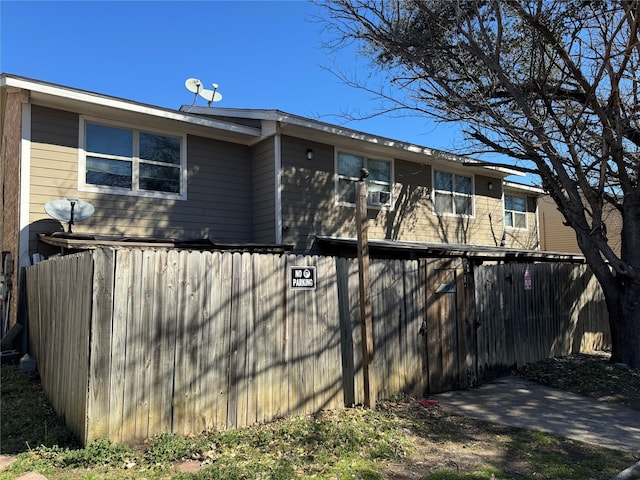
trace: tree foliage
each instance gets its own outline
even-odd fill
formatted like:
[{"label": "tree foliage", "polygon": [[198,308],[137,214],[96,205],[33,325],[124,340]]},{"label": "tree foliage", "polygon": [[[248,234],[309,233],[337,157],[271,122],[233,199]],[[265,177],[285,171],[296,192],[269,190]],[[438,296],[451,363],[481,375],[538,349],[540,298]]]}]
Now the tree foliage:
[{"label": "tree foliage", "polygon": [[[638,36],[640,7],[638,0],[529,0],[317,0],[326,8],[328,25],[336,32],[337,42],[357,41],[375,68],[379,68],[402,95],[386,98],[392,102],[391,108],[403,108],[431,114],[443,121],[463,122],[469,139],[482,151],[504,154],[524,169],[540,175],[542,186],[553,198],[568,223],[575,230],[579,245],[604,289],[611,315],[622,315],[620,308],[640,307],[640,191],[638,187],[640,134],[639,105],[640,87],[640,47]],[[608,241],[605,223],[612,210],[622,217],[621,253],[614,250]],[[622,324],[612,321],[612,331]],[[640,364],[640,355],[633,361]]]}]

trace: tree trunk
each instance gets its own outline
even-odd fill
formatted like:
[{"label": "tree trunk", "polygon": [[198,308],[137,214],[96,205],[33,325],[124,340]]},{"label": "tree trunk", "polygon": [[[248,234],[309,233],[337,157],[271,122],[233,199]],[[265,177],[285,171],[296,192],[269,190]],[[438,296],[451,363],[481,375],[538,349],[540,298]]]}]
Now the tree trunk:
[{"label": "tree trunk", "polygon": [[609,316],[612,344],[611,362],[625,364],[630,367],[640,369],[640,281],[620,282],[615,294],[607,296],[612,298],[606,298]]},{"label": "tree trunk", "polygon": [[625,364],[633,368],[640,368],[640,196],[634,191],[625,194],[622,210],[621,253],[620,259],[629,267],[629,275],[617,274],[609,285],[613,287],[608,292],[604,288],[609,314],[609,320],[612,336],[612,362]]}]

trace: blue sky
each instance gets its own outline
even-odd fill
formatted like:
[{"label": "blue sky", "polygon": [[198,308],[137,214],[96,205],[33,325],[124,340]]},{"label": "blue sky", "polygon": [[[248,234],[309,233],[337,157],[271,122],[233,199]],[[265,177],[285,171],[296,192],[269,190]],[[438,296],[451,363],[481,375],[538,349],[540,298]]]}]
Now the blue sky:
[{"label": "blue sky", "polygon": [[[214,106],[233,108],[256,108],[275,109],[337,124],[345,124],[342,114],[346,111],[357,111],[366,114],[375,112],[377,104],[368,93],[345,85],[331,71],[338,67],[349,75],[355,74],[365,79],[370,73],[366,58],[359,57],[354,49],[333,52],[322,46],[328,38],[317,18],[325,12],[306,0],[274,1],[270,0],[254,1],[20,1],[0,0],[0,71],[164,107],[175,108],[193,102],[193,96],[183,84],[188,77],[199,78],[207,89],[216,82],[224,99]],[[462,138],[457,128],[438,125],[426,118],[381,117],[346,123],[350,128],[438,149],[458,151]],[[205,100],[198,99],[197,105],[206,105]]]}]

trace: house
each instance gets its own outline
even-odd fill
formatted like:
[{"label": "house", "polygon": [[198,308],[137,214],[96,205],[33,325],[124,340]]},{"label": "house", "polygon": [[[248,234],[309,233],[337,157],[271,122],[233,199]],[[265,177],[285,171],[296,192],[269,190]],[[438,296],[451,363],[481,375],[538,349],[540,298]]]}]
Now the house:
[{"label": "house", "polygon": [[[553,199],[548,195],[544,195],[538,198],[538,203],[540,231],[540,242],[541,250],[551,252],[564,252],[578,254],[582,254],[578,244],[575,231],[567,225],[562,214],[558,209]],[[622,218],[620,213],[609,205],[605,205],[604,208],[603,218],[609,243],[614,252],[619,256],[621,248],[621,240]]]},{"label": "house", "polygon": [[[369,238],[390,245],[397,241],[405,244],[509,249],[528,252],[540,250],[537,203],[541,190],[504,180],[517,172],[505,168],[491,167],[472,159],[274,110],[228,109],[192,105],[168,109],[4,73],[0,78],[2,215],[0,222],[0,239],[3,258],[12,257],[15,267],[29,265],[36,254],[47,256],[64,249],[89,248],[97,243],[145,242],[157,245],[176,244],[233,248],[248,247],[297,252],[322,252],[339,243],[355,241],[355,184],[363,167],[368,169]],[[45,207],[49,201],[76,198],[93,206],[93,215],[70,226],[47,215]],[[3,277],[14,294],[4,302],[9,310],[10,325],[16,322],[18,269],[6,269]]]}]

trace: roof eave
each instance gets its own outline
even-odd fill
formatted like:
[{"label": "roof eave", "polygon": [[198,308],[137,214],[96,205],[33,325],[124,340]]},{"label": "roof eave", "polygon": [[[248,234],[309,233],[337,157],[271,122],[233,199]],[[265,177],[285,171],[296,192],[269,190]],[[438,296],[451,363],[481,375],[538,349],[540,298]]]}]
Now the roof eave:
[{"label": "roof eave", "polygon": [[542,188],[530,185],[520,184],[522,183],[508,181],[504,181],[503,186],[507,188],[511,188],[525,191],[532,194],[540,196],[546,193]]},{"label": "roof eave", "polygon": [[440,150],[418,145],[339,126],[284,112],[274,109],[242,109],[182,105],[179,110],[199,115],[209,115],[233,117],[267,121],[275,121],[281,124],[282,131],[286,132],[287,126],[303,128],[349,140],[361,141],[374,146],[394,149],[413,154],[422,155],[437,159],[461,164],[470,163],[478,163],[477,167],[484,171],[488,170],[498,173],[502,177],[515,175],[524,176],[522,172],[498,166],[490,166],[482,165],[481,162],[467,157]]},{"label": "roof eave", "polygon": [[50,104],[61,107],[65,105],[77,108],[83,105],[89,105],[108,108],[133,113],[141,114],[225,131],[250,138],[254,138],[260,135],[259,129],[211,119],[174,110],[132,101],[120,98],[31,79],[2,73],[0,77],[0,87],[11,87],[30,91],[32,100],[45,104]]}]

